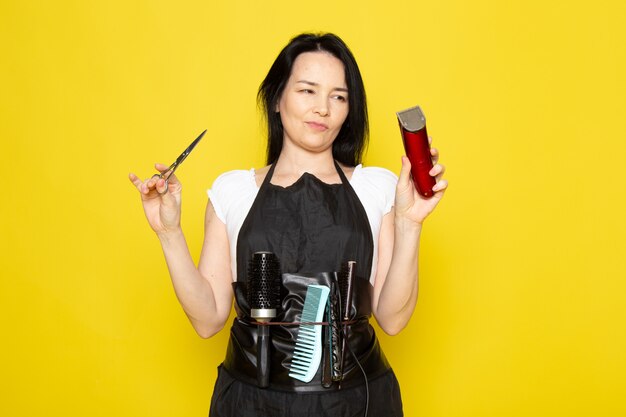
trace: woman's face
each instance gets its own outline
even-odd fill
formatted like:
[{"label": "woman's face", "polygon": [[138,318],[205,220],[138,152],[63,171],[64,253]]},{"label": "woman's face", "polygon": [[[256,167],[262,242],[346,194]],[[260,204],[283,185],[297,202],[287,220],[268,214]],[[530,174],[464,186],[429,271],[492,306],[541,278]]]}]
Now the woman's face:
[{"label": "woman's face", "polygon": [[348,114],[348,93],[345,77],[343,63],[331,54],[322,51],[301,53],[295,60],[292,71],[278,104],[277,111],[279,111],[284,131],[283,140],[283,148],[293,145],[311,152],[319,153],[331,149],[333,142],[337,136]]}]

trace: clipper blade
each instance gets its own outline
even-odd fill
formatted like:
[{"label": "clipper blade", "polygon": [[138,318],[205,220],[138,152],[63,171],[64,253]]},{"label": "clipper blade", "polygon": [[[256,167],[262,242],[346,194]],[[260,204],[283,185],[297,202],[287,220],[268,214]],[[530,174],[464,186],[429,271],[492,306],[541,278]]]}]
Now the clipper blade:
[{"label": "clipper blade", "polygon": [[404,129],[410,132],[416,132],[424,128],[426,124],[425,117],[419,105],[408,109],[397,112],[396,114],[400,123]]}]

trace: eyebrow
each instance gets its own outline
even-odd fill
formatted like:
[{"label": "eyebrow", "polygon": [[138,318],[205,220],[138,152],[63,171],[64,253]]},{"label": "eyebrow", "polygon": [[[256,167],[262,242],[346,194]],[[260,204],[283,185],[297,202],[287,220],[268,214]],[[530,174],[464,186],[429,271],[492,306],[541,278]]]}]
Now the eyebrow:
[{"label": "eyebrow", "polygon": [[[302,83],[313,86],[319,86],[319,83],[314,82],[305,80],[299,80],[295,82],[298,83]],[[333,91],[339,91],[347,93],[349,92],[347,88],[340,87],[337,87],[333,88]]]}]

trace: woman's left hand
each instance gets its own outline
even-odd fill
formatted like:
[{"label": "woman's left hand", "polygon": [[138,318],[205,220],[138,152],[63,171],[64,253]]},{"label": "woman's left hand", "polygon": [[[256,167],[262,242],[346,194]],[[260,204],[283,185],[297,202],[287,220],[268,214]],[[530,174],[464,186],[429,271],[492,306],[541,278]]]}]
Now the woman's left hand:
[{"label": "woman's left hand", "polygon": [[435,177],[436,183],[432,190],[436,192],[429,198],[422,197],[417,191],[411,178],[411,164],[409,160],[406,156],[402,156],[402,167],[396,189],[395,202],[395,213],[396,219],[403,218],[421,225],[425,219],[435,208],[443,196],[448,185],[447,181],[442,177],[446,167],[438,163],[439,157],[439,153],[437,149],[431,148],[433,167],[429,172],[431,176]]}]

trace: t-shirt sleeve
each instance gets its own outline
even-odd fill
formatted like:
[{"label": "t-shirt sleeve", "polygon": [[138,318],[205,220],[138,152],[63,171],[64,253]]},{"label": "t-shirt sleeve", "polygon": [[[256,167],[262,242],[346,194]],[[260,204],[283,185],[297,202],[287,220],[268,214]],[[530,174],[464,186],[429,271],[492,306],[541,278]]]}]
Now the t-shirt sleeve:
[{"label": "t-shirt sleeve", "polygon": [[253,179],[252,171],[240,170],[233,170],[220,175],[214,182],[212,186],[208,191],[208,195],[217,216],[225,225],[228,221],[228,214],[233,208],[237,208],[238,201],[242,199],[246,195],[245,191],[251,188],[251,175]]},{"label": "t-shirt sleeve", "polygon": [[211,189],[208,190],[208,194],[218,219],[225,224],[228,236],[231,259],[231,267],[233,280],[236,280],[236,251],[237,239],[241,226],[247,215],[253,203],[258,190],[255,179],[255,172],[252,168],[251,170],[236,170],[227,172],[219,176],[214,182]]},{"label": "t-shirt sleeve", "polygon": [[395,200],[395,190],[397,182],[397,176],[387,169],[376,167],[366,167],[355,170],[351,183],[363,206],[369,219],[374,245],[374,253],[372,261],[372,269],[370,277],[370,283],[374,285],[378,262],[378,247],[380,231],[384,215],[390,212]]},{"label": "t-shirt sleeve", "polygon": [[376,167],[365,167],[363,170],[363,177],[369,188],[372,191],[370,195],[372,199],[376,200],[377,204],[382,211],[382,215],[389,213],[395,202],[395,193],[398,177],[392,172],[384,168]]}]

